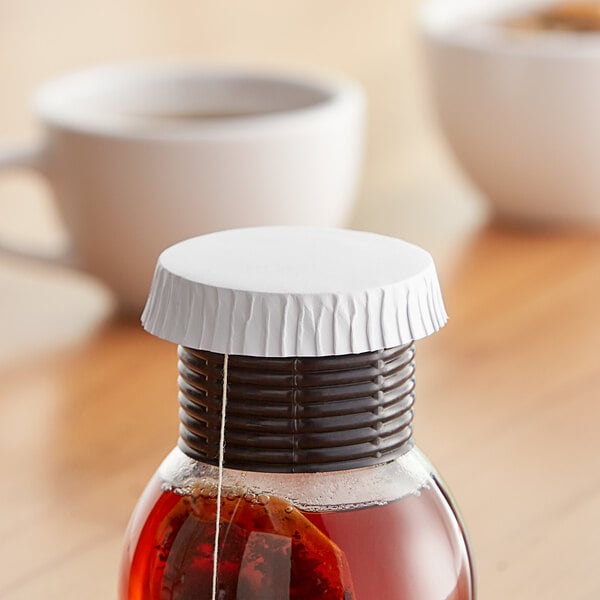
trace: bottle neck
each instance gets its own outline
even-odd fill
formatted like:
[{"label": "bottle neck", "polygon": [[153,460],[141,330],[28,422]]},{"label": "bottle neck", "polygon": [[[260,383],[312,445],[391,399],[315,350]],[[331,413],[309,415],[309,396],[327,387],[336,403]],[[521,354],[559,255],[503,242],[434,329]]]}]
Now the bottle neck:
[{"label": "bottle neck", "polygon": [[[224,441],[224,463],[225,468],[252,471],[291,473],[338,471],[386,463],[407,452],[412,446],[412,428],[414,393],[414,345],[410,344],[390,349],[353,355],[299,358],[269,358],[228,356],[227,396]],[[189,457],[210,465],[218,465],[219,459],[224,371],[224,355],[179,346],[180,449]]]}]

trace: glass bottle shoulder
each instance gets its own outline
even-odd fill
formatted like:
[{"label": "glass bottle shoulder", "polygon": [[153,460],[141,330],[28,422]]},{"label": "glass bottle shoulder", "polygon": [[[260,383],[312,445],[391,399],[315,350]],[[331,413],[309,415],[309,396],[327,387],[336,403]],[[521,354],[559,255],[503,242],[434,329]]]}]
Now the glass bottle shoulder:
[{"label": "glass bottle shoulder", "polygon": [[[315,473],[266,473],[225,469],[223,473],[223,488],[241,493],[271,495],[283,498],[302,510],[313,511],[347,510],[389,503],[407,496],[418,494],[422,489],[433,486],[435,471],[427,459],[417,448],[413,448],[395,460],[385,464],[353,470]],[[200,491],[204,494],[216,496],[218,480],[218,468],[192,460],[176,447],[166,458],[157,471],[157,478],[163,490],[168,490],[183,494]]]}]

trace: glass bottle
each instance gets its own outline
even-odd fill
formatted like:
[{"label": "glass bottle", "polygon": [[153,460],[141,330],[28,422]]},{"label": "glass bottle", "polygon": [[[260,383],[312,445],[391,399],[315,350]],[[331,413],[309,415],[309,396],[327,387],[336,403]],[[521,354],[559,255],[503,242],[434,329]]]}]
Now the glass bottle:
[{"label": "glass bottle", "polygon": [[[121,569],[120,600],[475,600],[471,556],[462,523],[434,469],[413,443],[414,347],[412,340],[362,352],[351,352],[338,340],[335,353],[323,342],[324,352],[291,356],[266,338],[262,343],[271,351],[242,353],[234,340],[240,324],[252,321],[234,300],[227,311],[218,310],[211,343],[188,345],[199,306],[186,289],[179,298],[166,271],[198,286],[214,285],[213,276],[205,271],[191,275],[186,264],[224,241],[205,236],[178,246],[179,265],[162,255],[145,316],[145,328],[180,343],[179,352],[180,435],[178,445],[164,461],[142,495],[129,523]],[[227,250],[241,236],[237,258],[266,243],[265,256],[254,256],[262,273],[264,261],[277,262],[272,253],[282,245],[303,250],[308,242],[334,253],[349,237],[356,241],[355,232],[324,233],[279,229],[224,233]],[[288,316],[274,328],[275,301],[271,297],[265,311],[278,339],[292,320],[296,337],[307,331]],[[415,293],[425,294],[418,307],[440,314],[435,288],[430,282]],[[226,330],[227,352],[219,351],[219,319],[233,320],[235,326]],[[330,323],[335,336],[347,326],[334,316]],[[427,317],[420,315],[424,330],[440,327],[441,318],[427,326]],[[403,242],[382,237],[378,243],[395,248]],[[272,294],[256,282],[253,294]],[[168,324],[175,311],[186,316],[184,330],[180,316]],[[425,333],[409,323],[413,338]],[[295,288],[306,286],[306,272],[301,281],[292,282]],[[393,275],[401,283],[408,278],[396,270]],[[281,269],[291,266],[286,257],[280,257]],[[423,264],[410,267],[423,277]],[[386,318],[383,300],[376,312]],[[248,349],[247,331],[242,337],[242,345]],[[248,292],[247,280],[238,287]],[[321,269],[332,271],[326,260]],[[411,254],[405,244],[402,255]],[[403,304],[404,316],[411,310]]]}]

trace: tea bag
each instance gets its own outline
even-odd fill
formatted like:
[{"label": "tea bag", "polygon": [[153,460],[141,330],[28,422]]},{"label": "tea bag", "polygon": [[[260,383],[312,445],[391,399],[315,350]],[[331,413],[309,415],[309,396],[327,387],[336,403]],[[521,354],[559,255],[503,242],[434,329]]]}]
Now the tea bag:
[{"label": "tea bag", "polygon": [[[322,600],[352,600],[354,596],[348,564],[344,553],[298,510],[283,499],[226,488],[222,490],[220,518],[221,527],[216,598],[222,600],[306,600],[313,597]],[[184,496],[172,514],[179,513],[180,527],[169,548],[160,591],[156,596],[164,600],[207,600],[211,597],[217,505],[216,489],[199,483],[199,488]],[[167,539],[172,532],[172,520],[164,520],[162,535]]]}]

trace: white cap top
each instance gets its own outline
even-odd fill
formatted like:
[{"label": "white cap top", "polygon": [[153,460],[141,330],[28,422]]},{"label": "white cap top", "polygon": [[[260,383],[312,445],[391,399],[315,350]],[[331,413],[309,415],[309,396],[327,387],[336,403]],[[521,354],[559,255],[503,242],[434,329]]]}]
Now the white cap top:
[{"label": "white cap top", "polygon": [[400,240],[371,233],[346,230],[297,227],[262,227],[219,232],[186,240],[168,248],[159,257],[150,294],[142,316],[143,327],[151,333],[184,346],[225,354],[270,357],[339,355],[367,352],[405,344],[433,333],[444,325],[447,319],[432,256],[421,248]]}]

